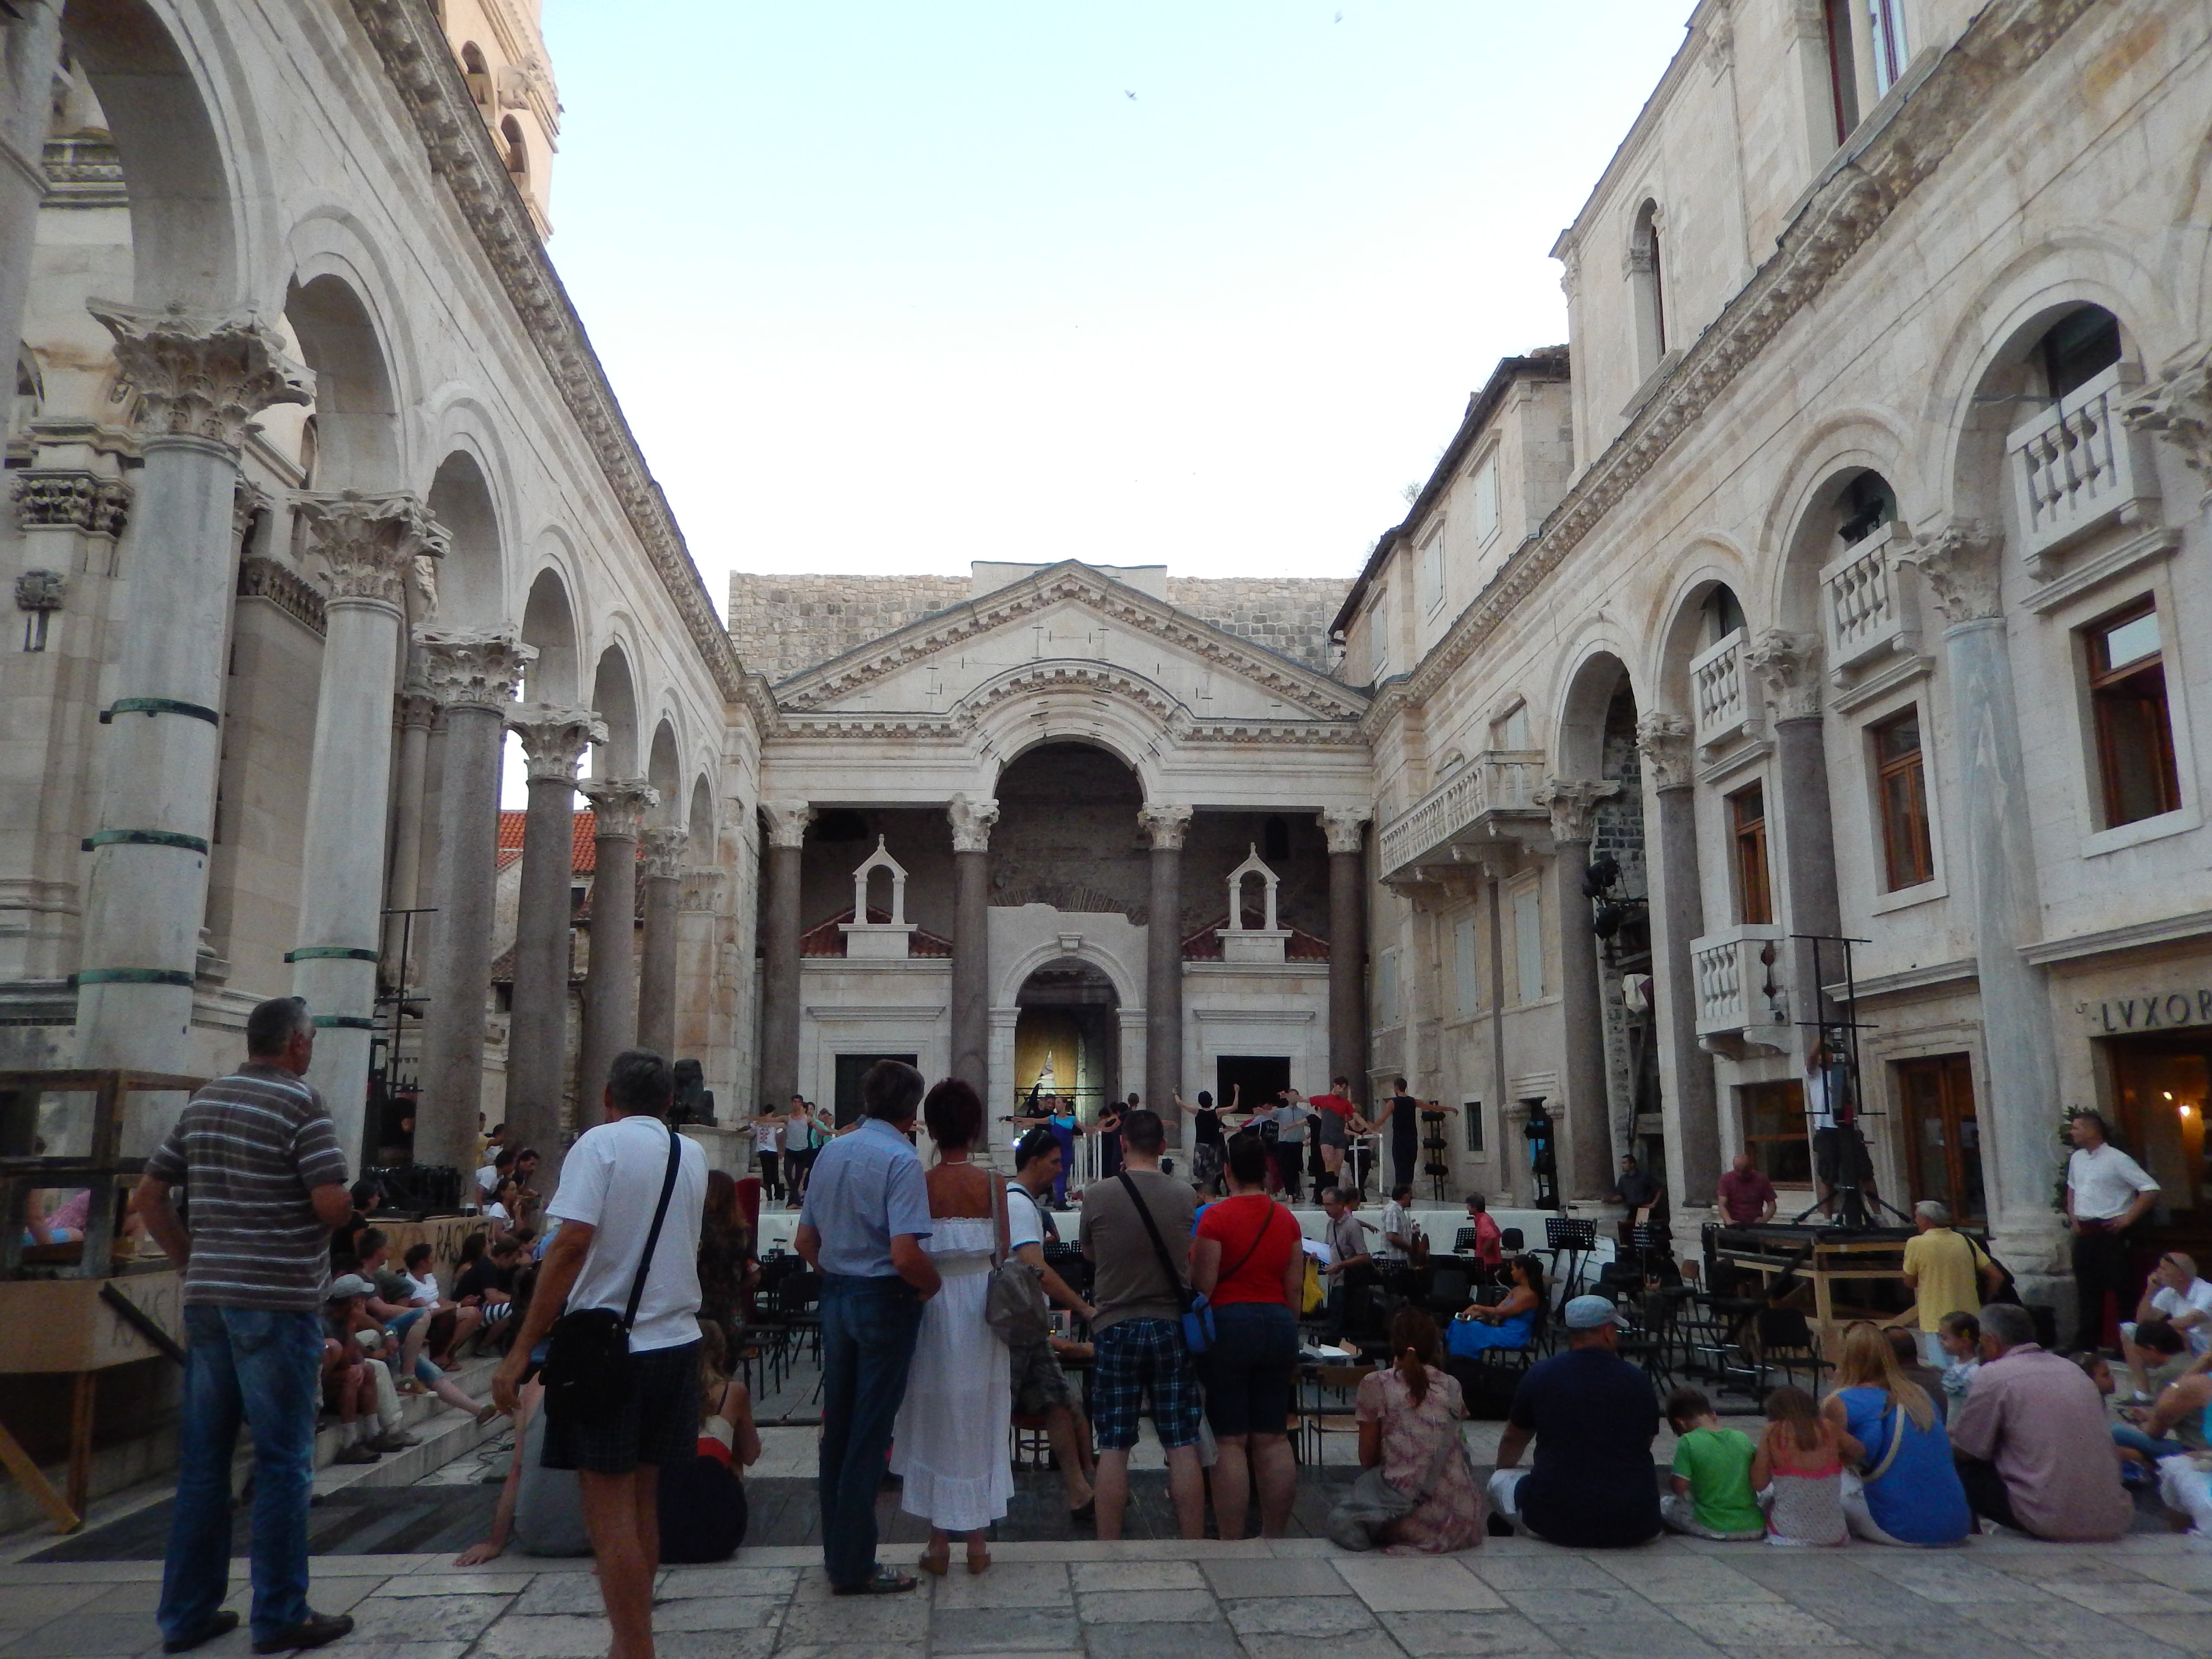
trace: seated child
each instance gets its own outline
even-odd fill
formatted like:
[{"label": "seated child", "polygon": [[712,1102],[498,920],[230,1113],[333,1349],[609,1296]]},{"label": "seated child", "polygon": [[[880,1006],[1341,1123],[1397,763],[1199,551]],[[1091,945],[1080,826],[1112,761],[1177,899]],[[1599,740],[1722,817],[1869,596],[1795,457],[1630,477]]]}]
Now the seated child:
[{"label": "seated child", "polygon": [[1766,1402],[1767,1428],[1754,1455],[1750,1477],[1754,1488],[1767,1495],[1768,1543],[1781,1547],[1838,1546],[1847,1540],[1847,1522],[1841,1499],[1842,1462],[1837,1430],[1821,1416],[1810,1394],[1785,1384],[1771,1391]]},{"label": "seated child", "polygon": [[1765,1518],[1752,1488],[1751,1470],[1757,1447],[1741,1431],[1723,1428],[1708,1397],[1698,1389],[1685,1387],[1674,1389],[1666,1401],[1666,1415],[1678,1439],[1670,1484],[1672,1494],[1662,1499],[1662,1520],[1670,1530],[1716,1540],[1757,1540],[1765,1534]]},{"label": "seated child", "polygon": [[1949,1362],[1942,1372],[1942,1383],[1948,1410],[1954,1410],[1966,1398],[1979,1364],[1978,1352],[1979,1326],[1976,1314],[1961,1310],[1945,1314],[1940,1321],[1939,1344]]}]

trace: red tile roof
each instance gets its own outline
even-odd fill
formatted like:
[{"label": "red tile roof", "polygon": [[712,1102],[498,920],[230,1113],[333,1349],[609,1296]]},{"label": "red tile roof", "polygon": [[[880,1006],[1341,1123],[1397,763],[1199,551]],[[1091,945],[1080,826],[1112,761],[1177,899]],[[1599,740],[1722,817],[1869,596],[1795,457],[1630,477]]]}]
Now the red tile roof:
[{"label": "red tile roof", "polygon": [[[588,808],[574,813],[573,871],[578,876],[592,874],[596,869],[595,814]],[[499,815],[497,866],[502,870],[520,860],[524,844],[526,812],[516,810],[502,810]]]},{"label": "red tile roof", "polygon": [[[849,907],[801,934],[800,954],[805,957],[843,957],[846,954],[846,936],[838,931],[839,925],[854,921],[854,910]],[[918,928],[909,938],[909,955],[914,957],[950,957],[952,954],[951,941]],[[868,918],[871,922],[887,923],[891,919],[889,912],[871,906]]]},{"label": "red tile roof", "polygon": [[[1217,930],[1227,927],[1229,918],[1225,913],[1183,940],[1181,951],[1184,960],[1222,960],[1224,949]],[[1286,961],[1328,961],[1331,953],[1328,940],[1293,927],[1285,944]]]}]

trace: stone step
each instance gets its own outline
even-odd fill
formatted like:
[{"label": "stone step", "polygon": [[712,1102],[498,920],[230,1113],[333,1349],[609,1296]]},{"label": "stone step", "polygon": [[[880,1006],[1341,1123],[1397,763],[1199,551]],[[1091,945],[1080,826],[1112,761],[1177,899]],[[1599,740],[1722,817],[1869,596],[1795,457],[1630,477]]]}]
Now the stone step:
[{"label": "stone step", "polygon": [[[318,1496],[357,1485],[380,1486],[411,1484],[473,1449],[481,1440],[501,1432],[504,1420],[496,1419],[479,1428],[472,1417],[428,1394],[400,1396],[404,1430],[420,1437],[420,1444],[384,1455],[374,1464],[343,1465],[335,1463],[337,1454],[357,1434],[332,1421],[318,1431],[314,1489]],[[466,1361],[451,1378],[465,1394],[489,1401],[492,1376],[499,1362],[495,1356]]]}]

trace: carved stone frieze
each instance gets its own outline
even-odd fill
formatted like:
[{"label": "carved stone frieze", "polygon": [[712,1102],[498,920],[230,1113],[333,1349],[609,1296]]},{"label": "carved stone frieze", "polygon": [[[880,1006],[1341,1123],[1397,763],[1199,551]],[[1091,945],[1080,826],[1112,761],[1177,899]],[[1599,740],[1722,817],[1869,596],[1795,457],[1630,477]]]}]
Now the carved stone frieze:
[{"label": "carved stone frieze", "polygon": [[574,781],[581,759],[592,744],[607,742],[609,734],[605,722],[591,709],[538,702],[510,707],[505,715],[507,728],[517,734],[525,754],[528,781]]},{"label": "carved stone frieze", "polygon": [[988,852],[991,831],[1000,816],[1000,804],[996,799],[969,797],[963,793],[953,795],[946,809],[951,823],[954,852]]},{"label": "carved stone frieze", "polygon": [[309,582],[281,562],[263,556],[249,555],[240,560],[236,589],[239,597],[263,599],[319,635],[326,633],[327,620],[324,598]]},{"label": "carved stone frieze", "polygon": [[312,403],[314,380],[312,372],[286,356],[281,337],[252,313],[223,318],[199,315],[175,308],[156,311],[93,300],[87,308],[112,333],[118,365],[141,396],[140,428],[145,437],[192,436],[240,449],[253,416],[273,404]]},{"label": "carved stone frieze", "polygon": [[418,562],[444,556],[450,538],[417,496],[405,491],[376,494],[345,490],[295,495],[295,510],[307,529],[310,549],[321,559],[329,574],[331,602],[362,601],[380,603],[404,611],[406,589]]},{"label": "carved stone frieze", "polygon": [[[1942,163],[1984,111],[2014,94],[2014,85],[2064,33],[2094,9],[2095,0],[1996,0],[1981,9],[1918,84],[1850,160],[1838,169],[1784,232],[1776,249],[1697,340],[1626,428],[1579,477],[1536,534],[1517,549],[1410,677],[1407,691],[1415,701],[1426,701],[1524,605],[1566,557],[1651,471],[1787,324],[1814,300],[1911,191]],[[1801,0],[1797,15],[1809,20],[1824,15],[1817,0]],[[1560,244],[1572,258],[1572,236]]]},{"label": "carved stone frieze", "polygon": [[2122,416],[2130,427],[2154,434],[2177,447],[2186,466],[2200,476],[2212,493],[2212,351],[2207,351],[2192,363],[2165,372],[2126,406]]},{"label": "carved stone frieze", "polygon": [[649,878],[681,879],[686,872],[685,856],[690,840],[689,830],[679,826],[657,825],[645,829],[642,837],[642,874]]},{"label": "carved stone frieze", "polygon": [[1666,710],[1654,709],[1643,715],[1637,726],[1637,745],[1644,771],[1659,791],[1686,787],[1693,781],[1692,735],[1690,721],[1686,716]]},{"label": "carved stone frieze", "polygon": [[1821,708],[1820,643],[1816,635],[1773,629],[1763,631],[1744,652],[1744,661],[1778,721],[1818,716]]},{"label": "carved stone frieze", "polygon": [[768,825],[769,847],[795,848],[803,846],[805,830],[816,817],[815,809],[805,800],[763,800],[759,805]]},{"label": "carved stone frieze", "polygon": [[1998,527],[1977,520],[1956,520],[1929,535],[1919,536],[1899,557],[1918,570],[1929,596],[1950,625],[1997,617],[2002,612],[2000,568],[2003,535]]},{"label": "carved stone frieze", "polygon": [[417,631],[416,640],[422,652],[425,677],[431,692],[447,709],[470,708],[489,709],[503,714],[512,706],[526,665],[537,658],[537,648],[522,642],[513,627],[489,630],[428,629]]},{"label": "carved stone frieze", "polygon": [[16,506],[18,523],[23,529],[67,528],[88,534],[118,536],[123,528],[131,500],[130,488],[120,481],[79,470],[27,468],[11,473],[10,496]]},{"label": "carved stone frieze", "polygon": [[721,911],[726,884],[726,872],[714,866],[691,866],[683,873],[683,889],[679,899],[679,909],[685,912],[711,914]]},{"label": "carved stone frieze", "polygon": [[1143,806],[1136,816],[1153,850],[1179,850],[1182,848],[1194,811],[1192,805],[1176,803],[1154,803]]},{"label": "carved stone frieze", "polygon": [[1560,842],[1589,842],[1593,837],[1598,804],[1620,794],[1622,785],[1616,780],[1589,780],[1552,776],[1532,795],[1533,803],[1550,812],[1553,839]]},{"label": "carved stone frieze", "polygon": [[1364,844],[1364,829],[1372,814],[1364,809],[1326,809],[1316,816],[1316,823],[1325,831],[1328,850],[1330,854],[1356,854],[1362,851]]},{"label": "carved stone frieze", "polygon": [[645,830],[645,814],[659,804],[659,791],[644,779],[591,779],[580,783],[579,789],[591,802],[594,816],[594,838],[599,841],[617,840],[638,841]]}]

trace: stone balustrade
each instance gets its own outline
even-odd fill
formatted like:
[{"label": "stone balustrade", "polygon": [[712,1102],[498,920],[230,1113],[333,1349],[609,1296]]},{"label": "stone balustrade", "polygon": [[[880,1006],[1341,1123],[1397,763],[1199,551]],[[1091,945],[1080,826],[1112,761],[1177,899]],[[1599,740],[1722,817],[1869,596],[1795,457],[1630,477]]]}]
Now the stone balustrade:
[{"label": "stone balustrade", "polygon": [[1749,694],[1744,670],[1745,632],[1739,628],[1692,659],[1689,669],[1692,692],[1694,739],[1699,749],[1715,747],[1750,732],[1756,722],[1757,709]]},{"label": "stone balustrade", "polygon": [[1757,1043],[1768,1048],[1783,1048],[1789,1019],[1784,928],[1771,924],[1736,924],[1690,941],[1698,1031],[1700,1042],[1709,1047],[1717,1040]]},{"label": "stone balustrade", "polygon": [[2044,559],[2088,535],[2115,524],[2133,522],[2159,495],[2154,470],[2142,450],[2142,440],[2119,419],[2129,389],[2124,380],[2128,365],[2113,365],[2013,430],[2007,441],[2008,468],[2012,478],[2023,555],[2033,576],[2045,578]]},{"label": "stone balustrade", "polygon": [[1913,653],[1918,649],[1919,620],[1916,572],[1899,558],[1905,544],[1895,525],[1889,525],[1854,545],[1820,572],[1828,669],[1834,680],[1841,684],[1855,669],[1893,653]]},{"label": "stone balustrade", "polygon": [[1438,785],[1380,832],[1380,869],[1385,878],[1419,860],[1492,812],[1539,812],[1532,797],[1544,781],[1544,756],[1537,750],[1487,750]]}]

